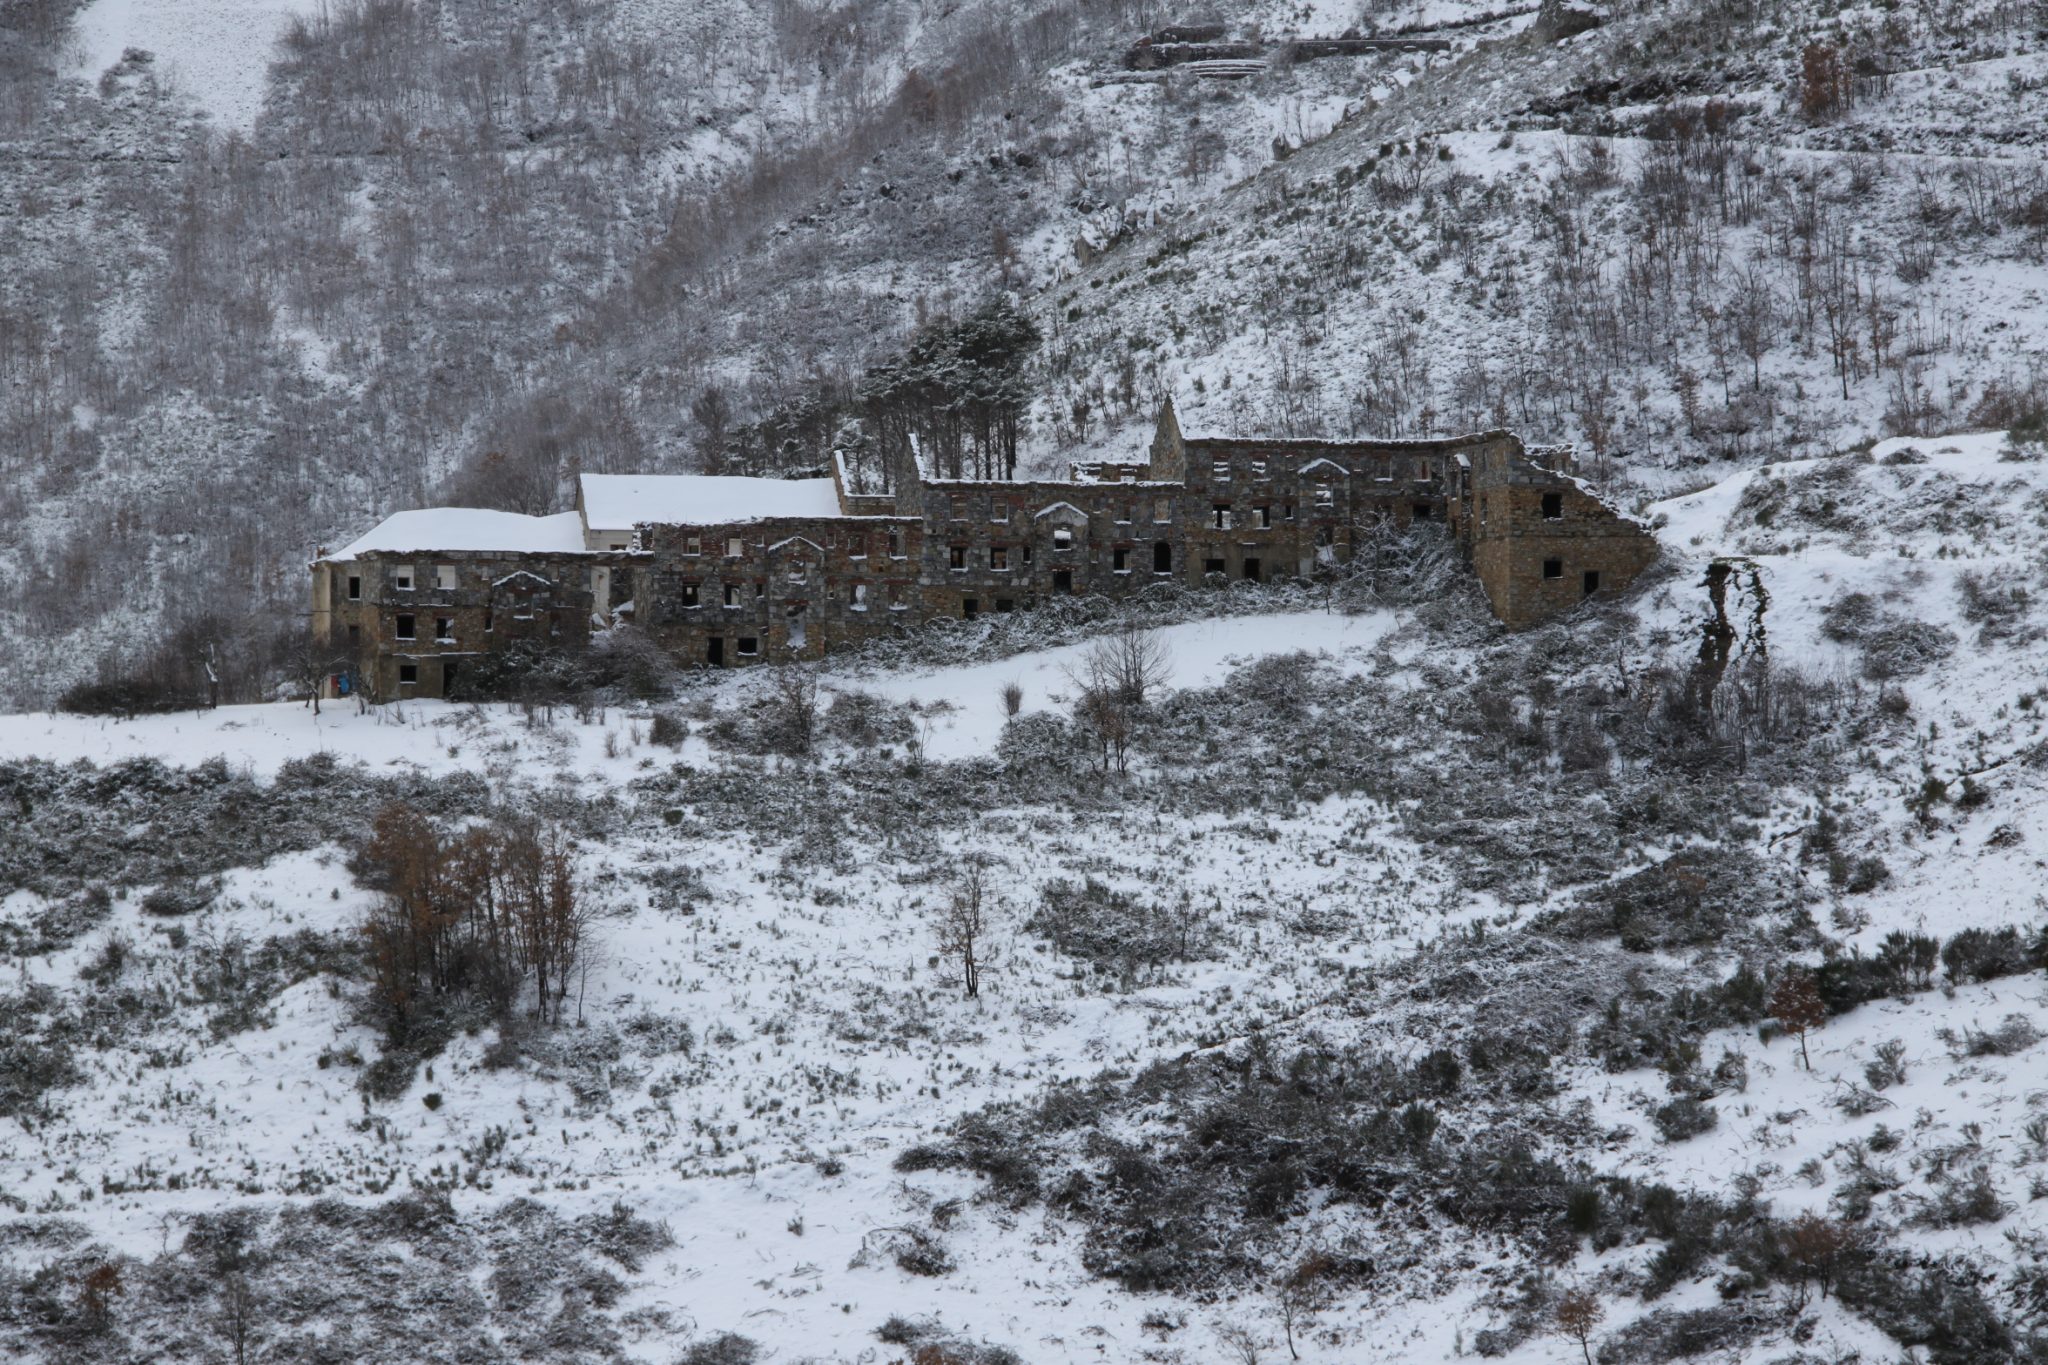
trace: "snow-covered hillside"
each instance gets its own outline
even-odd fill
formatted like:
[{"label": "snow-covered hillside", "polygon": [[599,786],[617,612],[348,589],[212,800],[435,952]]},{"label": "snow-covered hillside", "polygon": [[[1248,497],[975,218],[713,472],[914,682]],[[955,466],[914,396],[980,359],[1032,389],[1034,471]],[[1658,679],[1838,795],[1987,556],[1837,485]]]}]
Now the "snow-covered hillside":
[{"label": "snow-covered hillside", "polygon": [[171,90],[199,106],[227,129],[246,130],[259,114],[272,53],[292,17],[311,14],[315,7],[300,0],[180,0],[176,4],[146,3],[141,0],[93,0],[75,15],[73,37],[66,53],[66,74],[94,83],[132,49],[152,53]]},{"label": "snow-covered hillside", "polygon": [[[2044,1327],[2048,1105],[2041,848],[2048,845],[2042,449],[1997,433],[1881,442],[1862,454],[1769,465],[1654,506],[1667,561],[1629,601],[1517,637],[1500,633],[1465,593],[1348,615],[1345,594],[1243,585],[1159,629],[1175,661],[1118,774],[1066,722],[1080,640],[1012,653],[995,623],[822,672],[814,753],[787,753],[788,675],[771,669],[686,679],[673,697],[557,708],[258,706],[113,723],[36,714],[0,717],[0,938],[12,957],[0,1097],[0,1352],[62,1360],[261,1358],[647,1360],[1240,1360],[1554,1360],[1579,1353],[1558,1312],[1574,1290],[1599,1306],[1585,1343],[1597,1360],[2025,1359]],[[601,914],[557,1025],[451,1002],[400,1037],[379,1024],[357,931],[384,898],[358,850],[376,811],[397,801],[444,827],[538,819],[576,838],[576,879]],[[970,1000],[939,920],[977,858],[991,873],[982,991]],[[1810,974],[1826,1013],[1800,1041],[1771,1022],[1782,987]]]},{"label": "snow-covered hillside", "polygon": [[[230,686],[267,696],[309,557],[400,508],[446,498],[534,512],[563,506],[573,472],[817,466],[857,415],[860,378],[919,326],[1009,290],[1041,326],[1025,448],[1033,465],[1136,450],[1165,392],[1204,427],[1405,434],[1508,423],[1535,441],[1578,439],[1645,497],[1771,460],[1815,457],[1877,437],[2039,421],[2044,342],[2039,28],[2006,0],[1850,9],[1803,0],[1498,7],[1460,1],[1232,5],[1231,37],[1263,41],[1260,74],[1236,81],[1124,67],[1133,40],[1187,15],[1140,0],[980,0],[958,5],[592,0],[568,6],[448,0],[252,8],[227,41],[212,36],[223,5],[36,2],[0,14],[0,258],[0,519],[0,699],[31,706],[202,634],[233,661]],[[1286,41],[1350,31],[1439,35],[1449,48],[1296,60]],[[1809,108],[1807,57],[1835,75]]]}]

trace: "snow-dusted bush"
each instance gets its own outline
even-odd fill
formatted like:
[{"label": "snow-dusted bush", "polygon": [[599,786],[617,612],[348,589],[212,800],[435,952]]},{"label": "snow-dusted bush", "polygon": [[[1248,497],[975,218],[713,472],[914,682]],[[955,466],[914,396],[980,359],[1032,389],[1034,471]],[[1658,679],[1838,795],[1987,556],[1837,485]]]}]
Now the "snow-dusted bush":
[{"label": "snow-dusted bush", "polygon": [[2031,1019],[2021,1013],[2007,1015],[1996,1028],[1985,1030],[1965,1027],[1960,1038],[1945,1030],[1941,1035],[1957,1057],[2011,1056],[2033,1047],[2044,1035]]},{"label": "snow-dusted bush", "polygon": [[649,722],[648,739],[652,744],[670,748],[680,747],[689,734],[687,724],[674,711],[663,709],[654,711]]},{"label": "snow-dusted bush", "polygon": [[1968,928],[1955,933],[1941,948],[1941,960],[1950,979],[1958,984],[1988,981],[2025,972],[2038,965],[2035,956],[2016,928],[2008,926],[1995,930]]},{"label": "snow-dusted bush", "polygon": [[754,1340],[735,1333],[723,1332],[701,1340],[686,1347],[676,1361],[676,1365],[754,1365],[761,1357],[761,1347]]},{"label": "snow-dusted bush", "polygon": [[1922,1201],[1913,1221],[1922,1226],[1942,1229],[1998,1222],[2012,1209],[2000,1196],[1987,1164],[1977,1164],[1965,1172],[1945,1171],[1938,1175],[1935,1193]]},{"label": "snow-dusted bush", "polygon": [[1872,1090],[1881,1091],[1904,1082],[1908,1074],[1905,1045],[1901,1039],[1892,1039],[1878,1045],[1872,1060],[1865,1064],[1865,1078]]},{"label": "snow-dusted bush", "polygon": [[2009,568],[1981,571],[1967,570],[1957,575],[1956,584],[1964,619],[1978,627],[1978,640],[1983,643],[2012,639],[2019,635],[2032,610],[2032,593],[2020,572]]},{"label": "snow-dusted bush", "polygon": [[1123,990],[1131,989],[1145,972],[1157,973],[1166,963],[1203,955],[1211,929],[1208,910],[1186,895],[1169,907],[1115,889],[1091,876],[1080,882],[1055,877],[1041,888],[1038,908],[1023,927],[1047,938],[1058,952],[1078,959],[1115,978]]},{"label": "snow-dusted bush", "polygon": [[1692,1309],[1658,1309],[1605,1336],[1597,1352],[1598,1365],[1663,1365],[1667,1362],[1706,1356],[1711,1353],[1737,1351],[1767,1333],[1783,1330],[1788,1316],[1780,1306],[1761,1303],[1740,1303]]},{"label": "snow-dusted bush", "polygon": [[1713,1130],[1718,1124],[1718,1113],[1713,1107],[1692,1096],[1680,1096],[1656,1108],[1652,1114],[1653,1122],[1663,1140],[1670,1143],[1681,1142]]},{"label": "snow-dusted bush", "polygon": [[219,897],[220,883],[216,880],[187,879],[154,888],[142,897],[141,908],[144,913],[160,917],[177,917],[195,914],[213,903]]},{"label": "snow-dusted bush", "polygon": [[931,1365],[1024,1365],[1021,1357],[1007,1347],[969,1341],[947,1331],[939,1321],[933,1318],[910,1320],[897,1315],[889,1318],[876,1331],[876,1337],[887,1345],[916,1347],[910,1358],[912,1362],[927,1362]]},{"label": "snow-dusted bush", "polygon": [[1560,928],[1578,935],[1613,934],[1632,952],[1726,943],[1769,927],[1802,902],[1799,886],[1776,864],[1742,850],[1704,848],[1677,854],[1644,870],[1601,885],[1581,895],[1576,908],[1561,919]]},{"label": "snow-dusted bush", "polygon": [[888,701],[859,689],[837,693],[823,714],[823,732],[829,738],[846,745],[859,748],[874,748],[886,745],[900,745],[916,736],[918,728],[915,714],[905,705]]},{"label": "snow-dusted bush", "polygon": [[1085,752],[1086,742],[1070,719],[1052,712],[1036,711],[1009,718],[1005,723],[996,747],[997,758],[1007,770],[1018,773],[1065,776],[1073,772]]},{"label": "snow-dusted bush", "polygon": [[[1017,1202],[1043,1200],[1087,1229],[1083,1264],[1133,1290],[1182,1289],[1235,1282],[1258,1274],[1287,1220],[1308,1206],[1357,1203],[1379,1209],[1367,1193],[1395,1181],[1466,1229],[1502,1234],[1532,1247],[1556,1248],[1570,1236],[1563,1213],[1575,1180],[1562,1166],[1531,1151],[1517,1134],[1447,1103],[1441,1063],[1405,1064],[1364,1049],[1308,1049],[1278,1055],[1255,1043],[1233,1055],[1203,1054],[1153,1065],[1135,1077],[1106,1076],[1090,1086],[1055,1086],[1031,1109],[986,1110],[956,1124],[951,1142],[906,1151],[897,1169],[957,1165],[989,1178],[991,1195]],[[1114,1139],[1116,1117],[1144,1110],[1151,1134],[1143,1145]],[[1082,1131],[1102,1134],[1079,1152],[1066,1137]]]}]

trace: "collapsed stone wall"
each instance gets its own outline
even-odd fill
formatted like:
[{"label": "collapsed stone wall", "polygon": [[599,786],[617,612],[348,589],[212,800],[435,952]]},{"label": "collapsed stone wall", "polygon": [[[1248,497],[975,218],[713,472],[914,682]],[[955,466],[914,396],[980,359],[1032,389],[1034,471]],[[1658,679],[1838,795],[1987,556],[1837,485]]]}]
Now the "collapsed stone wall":
[{"label": "collapsed stone wall", "polygon": [[1656,539],[1645,526],[1614,511],[1575,476],[1561,458],[1554,467],[1532,459],[1516,444],[1477,451],[1458,501],[1461,541],[1497,617],[1511,630],[1540,624],[1589,598],[1621,592],[1657,557]]}]

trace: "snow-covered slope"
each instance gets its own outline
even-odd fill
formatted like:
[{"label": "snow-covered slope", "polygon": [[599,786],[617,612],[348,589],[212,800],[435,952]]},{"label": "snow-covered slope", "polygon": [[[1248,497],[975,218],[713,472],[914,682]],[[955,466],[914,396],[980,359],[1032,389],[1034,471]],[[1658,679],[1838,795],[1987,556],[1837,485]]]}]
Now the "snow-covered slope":
[{"label": "snow-covered slope", "polygon": [[[1583,1288],[1602,1308],[1588,1342],[1601,1360],[1886,1358],[1908,1342],[1936,1361],[2022,1358],[2043,1263],[2042,862],[2048,831],[2039,581],[2048,462],[1997,433],[1908,441],[1746,473],[1653,507],[1668,559],[1625,607],[1512,638],[1456,603],[1365,614],[1245,608],[1166,626],[1173,685],[1150,701],[1126,777],[1097,770],[1063,725],[1079,643],[963,664],[847,660],[820,676],[820,751],[807,760],[764,752],[764,725],[787,695],[773,669],[692,681],[674,701],[545,712],[419,704],[372,713],[273,705],[111,724],[27,714],[0,720],[0,793],[24,818],[0,851],[10,952],[8,1142],[0,1145],[0,1341],[30,1358],[198,1358],[219,1347],[233,1293],[258,1295],[255,1340],[287,1354],[323,1337],[364,1360],[454,1349],[458,1337],[556,1359],[721,1360],[736,1332],[776,1359],[881,1360],[941,1340],[963,1360],[1231,1360],[1238,1341],[1323,1362],[1560,1357],[1559,1296]],[[577,834],[579,878],[606,910],[559,1027],[485,1018],[402,1047],[368,1022],[353,932],[378,899],[349,869],[370,812],[394,799],[453,824],[527,811]],[[992,858],[994,917],[981,996],[967,999],[934,919],[970,854]],[[1768,1026],[1774,989],[1814,968],[1830,1010],[1802,1043]],[[1707,568],[1726,565],[1727,661],[1700,718]],[[442,1303],[424,1347],[364,1302]],[[129,1291],[102,1313],[78,1286],[106,1263]],[[1884,970],[1892,934],[1925,935],[1927,957]],[[243,1269],[218,1271],[222,1218],[239,1219]]]},{"label": "snow-covered slope", "polygon": [[92,0],[74,16],[72,38],[66,53],[66,73],[94,83],[132,49],[151,53],[170,88],[200,106],[223,129],[246,132],[261,111],[272,52],[293,17],[311,14],[316,6],[299,0]]}]

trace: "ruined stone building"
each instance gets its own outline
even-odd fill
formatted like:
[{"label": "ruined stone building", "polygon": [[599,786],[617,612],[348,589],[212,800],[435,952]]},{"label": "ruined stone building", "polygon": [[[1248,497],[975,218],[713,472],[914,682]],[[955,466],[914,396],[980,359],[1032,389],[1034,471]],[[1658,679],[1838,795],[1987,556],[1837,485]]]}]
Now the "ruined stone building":
[{"label": "ruined stone building", "polygon": [[581,648],[594,632],[631,623],[684,662],[722,668],[762,660],[801,660],[932,620],[1021,610],[1059,594],[1128,595],[1149,584],[1297,578],[1340,571],[1363,536],[1439,522],[1455,540],[1502,622],[1515,629],[1538,623],[1592,596],[1621,591],[1656,555],[1650,532],[1607,506],[1573,474],[1568,451],[1531,451],[1506,431],[1432,440],[1335,442],[1186,435],[1169,401],[1144,461],[1075,465],[1067,479],[1002,481],[935,478],[913,452],[875,471],[837,459],[831,477],[790,480],[728,477],[583,475],[575,511],[544,517],[463,508],[404,511],[311,566],[314,633],[342,661],[327,686],[381,700],[455,694],[466,660],[522,642]]}]

